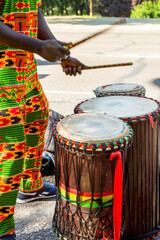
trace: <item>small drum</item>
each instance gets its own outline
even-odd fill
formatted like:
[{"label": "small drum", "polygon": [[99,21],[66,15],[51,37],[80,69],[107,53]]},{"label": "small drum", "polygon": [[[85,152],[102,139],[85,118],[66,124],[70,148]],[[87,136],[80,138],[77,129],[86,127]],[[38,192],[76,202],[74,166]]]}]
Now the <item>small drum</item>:
[{"label": "small drum", "polygon": [[146,92],[145,88],[141,85],[128,83],[116,83],[118,84],[113,84],[102,86],[99,87],[94,90],[93,91],[97,98],[98,97],[111,96],[119,95],[127,96],[125,95],[136,96],[145,96],[145,92]]},{"label": "small drum", "polygon": [[[126,181],[125,177],[127,177],[125,165],[128,165],[126,157],[128,149],[132,142],[132,138],[133,132],[131,128],[121,120],[117,118],[102,114],[77,114],[66,117],[54,125],[53,132],[55,139],[55,146],[56,153],[55,157],[56,167],[56,175],[57,197],[55,212],[53,219],[53,227],[58,236],[64,239],[89,240],[106,238],[111,239],[119,239],[121,226],[122,200],[124,185]],[[114,227],[114,235],[113,232],[113,225]]]},{"label": "small drum", "polygon": [[133,130],[134,134],[134,138],[129,161],[129,180],[126,188],[125,203],[125,228],[124,239],[146,239],[158,231],[159,219],[159,167],[160,169],[158,153],[158,138],[159,118],[160,112],[159,103],[155,100],[142,97],[124,96],[108,96],[110,97],[96,98],[84,102],[80,104],[75,108],[75,112],[81,112],[106,113],[120,118],[129,123]]}]

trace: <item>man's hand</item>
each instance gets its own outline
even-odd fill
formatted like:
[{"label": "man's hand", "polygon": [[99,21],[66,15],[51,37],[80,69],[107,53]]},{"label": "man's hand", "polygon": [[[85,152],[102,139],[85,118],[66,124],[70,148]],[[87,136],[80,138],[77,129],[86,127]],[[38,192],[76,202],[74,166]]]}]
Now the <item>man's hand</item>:
[{"label": "man's hand", "polygon": [[61,65],[66,75],[68,75],[72,76],[72,75],[76,76],[78,74],[76,73],[81,74],[81,68],[79,67],[86,67],[85,65],[75,58],[73,58],[69,56],[66,60],[62,60]]},{"label": "man's hand", "polygon": [[70,42],[63,42],[58,40],[58,43],[65,47],[66,46],[67,46],[72,43]]},{"label": "man's hand", "polygon": [[60,44],[58,42],[56,39],[51,39],[53,40],[47,40],[43,41],[43,43],[39,50],[38,54],[45,59],[51,62],[57,62],[55,61],[66,59],[66,57],[70,55],[70,51],[65,48]]}]

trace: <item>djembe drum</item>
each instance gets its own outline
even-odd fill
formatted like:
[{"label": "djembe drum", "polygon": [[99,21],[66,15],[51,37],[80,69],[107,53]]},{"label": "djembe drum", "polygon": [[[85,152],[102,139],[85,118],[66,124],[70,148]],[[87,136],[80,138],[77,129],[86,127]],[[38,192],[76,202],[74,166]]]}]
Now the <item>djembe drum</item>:
[{"label": "djembe drum", "polygon": [[53,132],[55,139],[56,154],[55,158],[56,166],[56,175],[57,197],[55,212],[53,219],[53,227],[58,236],[64,239],[86,240],[105,238],[119,240],[121,225],[122,197],[125,187],[122,182],[127,182],[123,178],[127,177],[127,160],[126,158],[128,149],[132,142],[132,136],[133,132],[130,126],[125,123],[120,119],[102,114],[75,114],[67,117],[61,120],[54,125]]},{"label": "djembe drum", "polygon": [[126,189],[125,200],[125,228],[124,239],[146,239],[153,236],[154,234],[158,232],[159,218],[159,169],[158,144],[158,138],[159,118],[160,112],[159,103],[155,100],[142,97],[126,96],[108,96],[110,97],[97,98],[91,99],[77,105],[75,109],[75,113],[87,112],[106,113],[120,118],[129,123],[133,130],[134,134],[134,139],[129,160],[129,177]]},{"label": "djembe drum", "polygon": [[129,83],[115,83],[117,84],[113,84],[101,86],[97,88],[94,90],[93,91],[96,96],[96,97],[113,96],[119,95],[120,96],[127,96],[125,95],[134,96],[145,96],[145,92],[146,92],[145,88],[141,85]]}]

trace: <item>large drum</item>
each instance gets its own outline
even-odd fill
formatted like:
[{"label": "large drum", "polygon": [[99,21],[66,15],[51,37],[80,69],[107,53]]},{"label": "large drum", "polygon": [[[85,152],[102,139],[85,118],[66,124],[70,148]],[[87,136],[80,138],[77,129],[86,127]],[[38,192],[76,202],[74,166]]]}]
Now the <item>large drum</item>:
[{"label": "large drum", "polygon": [[128,149],[132,142],[132,136],[133,132],[131,128],[120,119],[102,114],[76,114],[64,118],[54,125],[53,132],[55,139],[56,154],[55,158],[56,166],[56,175],[57,197],[55,212],[53,219],[53,228],[58,235],[64,239],[88,240],[105,238],[110,239],[119,240],[121,226],[122,200],[122,196],[124,191],[127,174],[127,157]]},{"label": "large drum", "polygon": [[145,92],[146,92],[145,88],[141,85],[129,83],[115,83],[117,84],[112,84],[108,85],[100,86],[93,91],[95,93],[96,97],[112,96],[119,95],[124,96],[128,95],[133,96],[145,96]]},{"label": "large drum", "polygon": [[120,118],[128,122],[133,129],[134,135],[134,139],[131,151],[129,165],[129,178],[126,191],[125,200],[125,228],[124,239],[146,239],[158,231],[159,219],[159,171],[158,142],[159,114],[160,112],[159,103],[155,100],[142,97],[124,96],[111,96],[109,97],[97,98],[86,101],[80,104],[75,108],[75,112],[91,112],[106,113]]}]

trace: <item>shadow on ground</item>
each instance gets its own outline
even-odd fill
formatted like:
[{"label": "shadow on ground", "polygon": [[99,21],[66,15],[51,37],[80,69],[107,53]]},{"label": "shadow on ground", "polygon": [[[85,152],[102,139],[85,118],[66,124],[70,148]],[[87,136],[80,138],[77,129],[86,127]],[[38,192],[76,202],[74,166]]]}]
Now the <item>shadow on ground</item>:
[{"label": "shadow on ground", "polygon": [[48,74],[40,74],[38,75],[40,80],[41,79],[42,79],[50,75]]},{"label": "shadow on ground", "polygon": [[160,86],[160,78],[156,79],[155,79],[152,81],[154,85],[158,86],[159,88]]},{"label": "shadow on ground", "polygon": [[55,17],[51,19],[49,18],[47,18],[47,22],[53,24],[51,23],[56,24],[64,24],[81,25],[102,25],[111,24],[116,21],[117,21],[117,18],[92,18],[76,17],[70,17],[58,18]]},{"label": "shadow on ground", "polygon": [[56,65],[59,63],[57,62],[50,62],[46,60],[36,59],[37,65],[41,66],[46,65]]},{"label": "shadow on ground", "polygon": [[[51,17],[46,17],[48,23],[53,24],[64,24],[81,25],[109,25],[113,23],[119,19],[120,18],[110,17],[95,18],[83,17],[55,17],[49,18]],[[130,24],[160,24],[160,19],[135,19],[125,18],[127,23]]]}]

